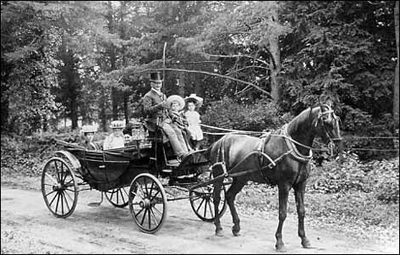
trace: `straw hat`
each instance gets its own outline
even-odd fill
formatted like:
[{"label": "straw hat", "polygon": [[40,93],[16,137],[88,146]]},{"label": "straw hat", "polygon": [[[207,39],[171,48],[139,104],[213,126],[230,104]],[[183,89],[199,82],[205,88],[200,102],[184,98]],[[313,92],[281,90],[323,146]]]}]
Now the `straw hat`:
[{"label": "straw hat", "polygon": [[203,98],[200,97],[195,94],[190,94],[190,96],[185,98],[185,102],[192,101],[193,101],[199,105],[199,106],[203,104]]},{"label": "straw hat", "polygon": [[112,129],[121,129],[125,128],[125,122],[120,120],[115,120],[117,121],[112,121],[110,127]]},{"label": "straw hat", "polygon": [[97,127],[92,125],[85,125],[83,126],[82,127],[82,128],[80,132],[83,133],[93,133],[97,132]]},{"label": "straw hat", "polygon": [[182,110],[183,109],[185,105],[185,101],[184,100],[181,96],[177,95],[172,95],[167,98],[167,104],[168,108],[171,108],[171,104],[173,101],[177,101],[179,103],[179,107],[178,110]]}]

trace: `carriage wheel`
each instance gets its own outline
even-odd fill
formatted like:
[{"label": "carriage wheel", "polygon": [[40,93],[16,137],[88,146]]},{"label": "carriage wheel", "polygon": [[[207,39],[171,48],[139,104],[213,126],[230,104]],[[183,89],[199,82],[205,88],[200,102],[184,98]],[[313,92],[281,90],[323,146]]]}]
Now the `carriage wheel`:
[{"label": "carriage wheel", "polygon": [[41,188],[43,197],[46,205],[51,212],[57,217],[66,218],[72,214],[76,207],[79,192],[76,178],[70,167],[65,160],[57,157],[53,157],[46,163],[43,169],[41,181]]},{"label": "carriage wheel", "polygon": [[129,191],[129,206],[130,212],[136,224],[142,232],[149,233],[156,233],[162,226],[166,217],[167,201],[165,190],[159,180],[152,175],[147,173],[143,173],[135,177],[131,184]]},{"label": "carriage wheel", "polygon": [[114,189],[104,192],[105,196],[110,203],[116,207],[122,208],[127,206],[128,204],[128,190],[129,192],[128,187],[124,187],[120,188]]},{"label": "carriage wheel", "polygon": [[[213,191],[214,189],[212,184],[208,185],[189,190],[190,203],[193,210],[196,215],[202,220],[207,222],[211,222],[215,219],[215,215],[213,195]],[[223,185],[220,192],[221,200],[219,204],[218,213],[219,211],[219,217],[222,217],[225,212],[227,207],[227,203],[225,197],[226,190],[224,185]]]}]

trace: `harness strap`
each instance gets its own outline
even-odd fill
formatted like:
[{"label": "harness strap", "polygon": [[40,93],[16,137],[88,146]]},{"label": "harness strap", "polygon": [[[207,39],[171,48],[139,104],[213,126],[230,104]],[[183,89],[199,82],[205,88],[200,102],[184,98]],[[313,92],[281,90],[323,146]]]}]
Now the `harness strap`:
[{"label": "harness strap", "polygon": [[312,151],[310,148],[309,152],[309,155],[307,156],[304,155],[299,152],[297,148],[293,143],[292,141],[293,139],[288,135],[287,130],[287,125],[286,125],[282,128],[282,132],[284,136],[285,141],[288,147],[293,153],[290,154],[297,160],[301,162],[306,163],[310,161],[312,157]]}]

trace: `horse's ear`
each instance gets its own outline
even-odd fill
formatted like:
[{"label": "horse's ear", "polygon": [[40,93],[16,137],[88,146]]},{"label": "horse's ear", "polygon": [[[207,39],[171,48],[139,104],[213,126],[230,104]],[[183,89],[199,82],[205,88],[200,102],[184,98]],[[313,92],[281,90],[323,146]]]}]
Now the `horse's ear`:
[{"label": "horse's ear", "polygon": [[322,95],[318,98],[318,103],[320,107],[321,112],[323,112],[322,103],[321,101]]}]

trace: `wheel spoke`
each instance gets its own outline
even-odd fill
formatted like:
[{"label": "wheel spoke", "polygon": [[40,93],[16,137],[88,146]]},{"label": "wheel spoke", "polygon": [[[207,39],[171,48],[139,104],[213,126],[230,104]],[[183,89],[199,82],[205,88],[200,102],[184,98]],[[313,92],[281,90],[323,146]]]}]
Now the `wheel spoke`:
[{"label": "wheel spoke", "polygon": [[153,216],[153,218],[157,227],[158,223],[159,224],[157,220],[157,219],[156,215],[155,215],[153,210],[151,209],[150,208],[151,213]]},{"label": "wheel spoke", "polygon": [[204,199],[202,200],[201,201],[197,208],[196,207],[196,211],[199,211],[200,209],[200,208],[205,200]]},{"label": "wheel spoke", "polygon": [[214,216],[212,208],[212,204],[210,200],[207,200],[208,205],[209,203],[209,207],[208,207],[210,212],[211,218],[214,218]]},{"label": "wheel spoke", "polygon": [[149,210],[145,209],[144,212],[141,223],[139,224],[143,226],[143,223],[146,217],[147,211]]},{"label": "wheel spoke", "polygon": [[152,201],[158,197],[156,196],[160,193],[159,189],[155,195],[152,195],[151,200],[151,202],[154,202]]},{"label": "wheel spoke", "polygon": [[137,219],[137,217],[144,209],[145,208],[141,208],[136,214],[135,212],[135,216]]},{"label": "wheel spoke", "polygon": [[57,199],[55,212],[58,212],[58,207],[60,199],[59,200],[60,196],[60,194],[61,193],[57,192]]},{"label": "wheel spoke", "polygon": [[68,194],[66,193],[64,194],[63,195],[65,202],[65,203],[67,207],[68,211],[70,211],[69,203],[68,203],[66,195]]},{"label": "wheel spoke", "polygon": [[51,206],[57,196],[58,192],[54,191],[53,191],[48,194],[50,194],[55,192],[54,196],[49,204],[49,206]]},{"label": "wheel spoke", "polygon": [[52,177],[54,176],[49,175],[51,174],[45,173],[46,176],[50,179],[51,179],[51,182],[52,180],[54,184],[58,184],[58,182]]}]

